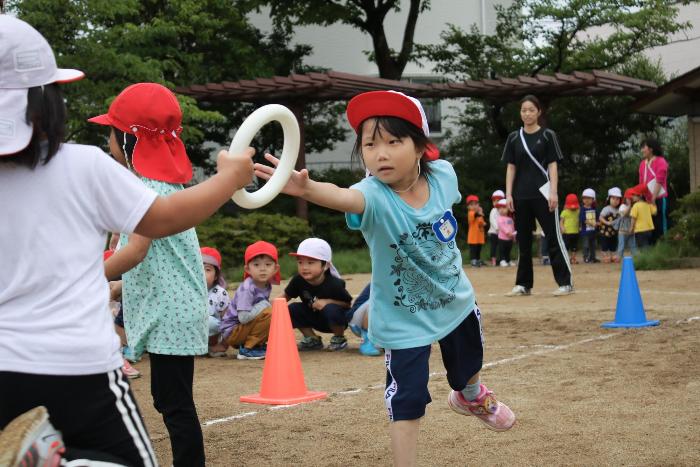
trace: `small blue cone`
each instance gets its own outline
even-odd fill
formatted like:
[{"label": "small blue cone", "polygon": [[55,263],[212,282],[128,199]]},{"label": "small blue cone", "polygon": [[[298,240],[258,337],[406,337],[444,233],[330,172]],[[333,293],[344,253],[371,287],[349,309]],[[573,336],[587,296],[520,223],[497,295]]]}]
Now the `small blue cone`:
[{"label": "small blue cone", "polygon": [[655,320],[647,321],[638,284],[636,277],[632,256],[624,256],[623,261],[615,318],[615,321],[601,324],[605,328],[633,328],[659,325],[659,320]]}]

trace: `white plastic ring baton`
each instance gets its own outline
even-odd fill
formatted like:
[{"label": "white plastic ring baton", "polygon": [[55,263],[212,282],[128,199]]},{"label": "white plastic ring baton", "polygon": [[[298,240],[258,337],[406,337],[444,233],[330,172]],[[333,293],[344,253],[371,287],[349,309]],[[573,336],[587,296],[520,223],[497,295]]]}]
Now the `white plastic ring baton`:
[{"label": "white plastic ring baton", "polygon": [[254,209],[264,206],[277,196],[286,184],[294,169],[298,155],[300,140],[299,126],[294,114],[286,107],[275,103],[258,108],[242,123],[234,137],[229,150],[229,154],[240,154],[249,146],[254,137],[261,128],[272,121],[278,121],[282,126],[284,137],[283,148],[279,163],[273,175],[261,189],[251,193],[242,189],[233,194],[232,200],[238,205],[247,209]]}]

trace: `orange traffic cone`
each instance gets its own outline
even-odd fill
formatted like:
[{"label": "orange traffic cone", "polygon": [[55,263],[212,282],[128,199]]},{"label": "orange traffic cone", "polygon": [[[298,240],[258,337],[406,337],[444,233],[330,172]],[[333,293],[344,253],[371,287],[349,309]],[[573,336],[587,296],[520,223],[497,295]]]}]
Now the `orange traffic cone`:
[{"label": "orange traffic cone", "polygon": [[304,380],[304,376],[286,301],[283,297],[273,300],[272,315],[268,345],[261,384],[260,393],[240,397],[241,402],[278,405],[296,404],[326,398],[328,393],[308,391]]}]

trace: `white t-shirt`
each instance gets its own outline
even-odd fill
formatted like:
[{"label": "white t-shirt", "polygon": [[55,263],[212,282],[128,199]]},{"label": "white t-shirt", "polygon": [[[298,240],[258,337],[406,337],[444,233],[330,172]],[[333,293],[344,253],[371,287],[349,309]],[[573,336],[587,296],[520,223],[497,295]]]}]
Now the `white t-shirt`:
[{"label": "white t-shirt", "polygon": [[108,306],[109,288],[104,274],[103,253],[108,231],[132,233],[156,197],[156,193],[144,186],[141,181],[98,148],[91,146],[64,144],[47,165],[38,165],[35,169],[0,163],[0,371],[50,375],[82,375],[108,372],[122,366],[118,340]]}]

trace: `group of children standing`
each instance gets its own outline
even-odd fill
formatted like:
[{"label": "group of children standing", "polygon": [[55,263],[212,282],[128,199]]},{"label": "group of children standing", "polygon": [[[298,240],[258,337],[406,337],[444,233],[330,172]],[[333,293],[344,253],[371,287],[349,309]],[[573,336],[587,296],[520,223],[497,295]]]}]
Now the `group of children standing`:
[{"label": "group of children standing", "polygon": [[504,192],[496,189],[491,196],[492,208],[489,214],[488,225],[488,232],[484,233],[486,223],[484,216],[483,208],[479,205],[479,198],[475,195],[469,195],[467,199],[468,219],[468,243],[470,254],[470,263],[472,267],[479,267],[483,265],[481,258],[481,248],[485,243],[487,234],[490,247],[490,258],[492,266],[510,267],[515,265],[511,260],[511,251],[517,233],[515,227],[512,214],[507,206]]},{"label": "group of children standing", "polygon": [[578,263],[577,254],[580,238],[583,248],[583,262],[588,263],[597,263],[596,250],[597,239],[600,239],[603,263],[619,262],[627,248],[633,255],[637,253],[637,249],[649,246],[654,227],[653,217],[656,213],[656,205],[646,202],[647,187],[642,183],[626,190],[623,194],[619,187],[610,188],[607,193],[606,204],[601,211],[596,206],[596,192],[591,188],[584,189],[580,206],[576,193],[569,193],[566,197],[564,207],[561,213],[561,229],[572,263]]},{"label": "group of children standing", "polygon": [[[581,243],[584,263],[597,263],[601,261],[596,257],[597,242],[600,242],[603,263],[619,262],[627,248],[634,256],[639,249],[649,246],[654,229],[653,217],[657,211],[656,205],[646,201],[648,190],[646,185],[640,184],[625,191],[624,196],[620,188],[614,187],[608,190],[605,206],[599,210],[596,205],[596,193],[591,187],[583,190],[580,204],[576,193],[568,193],[560,217],[561,230],[572,264],[578,263],[577,252]],[[479,267],[484,264],[481,259],[481,248],[486,242],[486,234],[490,247],[491,265],[505,267],[514,265],[510,258],[511,250],[517,233],[514,228],[513,214],[509,210],[502,190],[495,190],[491,198],[493,206],[487,221],[477,195],[467,196],[468,222],[469,229],[467,238],[470,254],[470,263],[472,267]],[[489,229],[485,232],[487,223]]]}]

